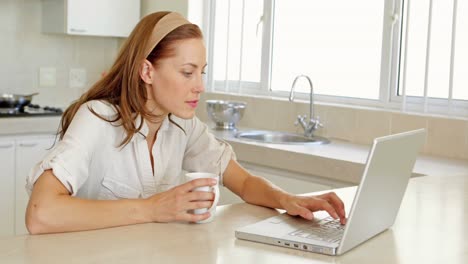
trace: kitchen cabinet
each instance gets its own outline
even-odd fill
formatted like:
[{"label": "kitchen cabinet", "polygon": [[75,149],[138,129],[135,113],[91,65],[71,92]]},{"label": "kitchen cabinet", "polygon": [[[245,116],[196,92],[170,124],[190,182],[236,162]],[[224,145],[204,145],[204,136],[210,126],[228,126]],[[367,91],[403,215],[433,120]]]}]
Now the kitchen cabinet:
[{"label": "kitchen cabinet", "polygon": [[120,37],[128,37],[134,27],[140,19],[140,0],[42,0],[42,31],[46,33],[61,33],[73,35],[103,36]]},{"label": "kitchen cabinet", "polygon": [[14,139],[8,138],[0,139],[0,161],[0,192],[2,196],[0,200],[0,237],[3,236],[14,235],[14,227],[13,229],[15,218],[14,214],[15,206],[14,208],[15,200],[14,202],[15,196],[15,172],[14,174],[15,167],[14,163],[15,159],[15,143]]},{"label": "kitchen cabinet", "polygon": [[28,232],[25,225],[25,213],[29,197],[25,189],[26,179],[31,168],[38,162],[39,162],[52,146],[55,139],[55,135],[22,135],[20,136],[0,136],[0,157],[1,161],[0,166],[1,175],[0,182],[0,192],[3,196],[0,200],[0,236],[17,235],[25,234]]},{"label": "kitchen cabinet", "polygon": [[[255,164],[241,162],[241,165],[251,173],[256,176],[260,176],[270,181],[287,192],[295,194],[306,193],[331,189],[333,184],[332,183],[320,182],[314,177],[277,169],[267,168],[267,167]],[[237,203],[242,201],[239,197],[223,186],[220,190],[220,200],[219,205]]]},{"label": "kitchen cabinet", "polygon": [[15,170],[15,235],[23,234],[27,234],[28,232],[25,225],[25,213],[29,199],[29,196],[25,189],[26,179],[32,167],[44,157],[44,156],[53,145],[56,136],[27,136],[29,137],[19,138],[16,141]]}]

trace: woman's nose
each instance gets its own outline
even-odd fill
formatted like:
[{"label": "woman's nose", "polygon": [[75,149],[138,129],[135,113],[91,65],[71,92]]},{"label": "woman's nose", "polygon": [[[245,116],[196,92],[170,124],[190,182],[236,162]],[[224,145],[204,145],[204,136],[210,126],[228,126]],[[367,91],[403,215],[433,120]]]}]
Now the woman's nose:
[{"label": "woman's nose", "polygon": [[199,80],[195,86],[194,88],[194,92],[201,93],[205,91],[205,82],[204,75],[202,75],[199,79]]}]

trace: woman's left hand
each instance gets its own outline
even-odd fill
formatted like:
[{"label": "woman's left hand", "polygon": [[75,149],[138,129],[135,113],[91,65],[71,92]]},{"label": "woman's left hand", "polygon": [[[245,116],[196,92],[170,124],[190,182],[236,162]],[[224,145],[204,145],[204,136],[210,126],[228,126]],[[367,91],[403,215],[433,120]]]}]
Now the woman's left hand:
[{"label": "woman's left hand", "polygon": [[334,192],[330,192],[321,195],[313,196],[306,196],[288,195],[284,197],[281,202],[282,207],[286,210],[288,214],[294,216],[299,215],[305,219],[312,220],[314,217],[313,212],[318,211],[325,210],[335,219],[339,218],[342,225],[346,223],[346,216],[343,202]]}]

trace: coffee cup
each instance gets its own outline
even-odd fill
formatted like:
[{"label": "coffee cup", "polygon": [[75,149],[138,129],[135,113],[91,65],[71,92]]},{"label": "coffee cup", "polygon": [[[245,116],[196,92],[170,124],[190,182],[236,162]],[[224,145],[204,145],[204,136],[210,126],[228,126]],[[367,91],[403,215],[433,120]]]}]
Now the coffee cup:
[{"label": "coffee cup", "polygon": [[[197,223],[207,223],[213,221],[216,211],[216,207],[219,201],[220,193],[218,184],[217,184],[213,186],[204,186],[198,187],[193,189],[193,191],[214,192],[215,196],[214,200],[210,208],[193,209],[193,213],[196,214],[203,214],[209,211],[211,215],[210,216],[210,217],[204,220],[196,222]],[[219,176],[215,174],[211,173],[201,172],[195,172],[191,173],[186,173],[186,178],[187,182],[197,179],[204,178],[209,178],[216,179],[219,183]]]}]

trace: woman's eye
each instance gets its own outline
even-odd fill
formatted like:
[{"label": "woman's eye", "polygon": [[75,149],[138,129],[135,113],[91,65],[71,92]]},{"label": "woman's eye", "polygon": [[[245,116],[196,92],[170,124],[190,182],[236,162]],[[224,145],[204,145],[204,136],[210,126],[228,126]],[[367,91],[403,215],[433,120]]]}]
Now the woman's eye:
[{"label": "woman's eye", "polygon": [[189,77],[194,73],[190,72],[183,72],[183,75],[187,77]]}]

